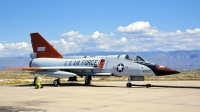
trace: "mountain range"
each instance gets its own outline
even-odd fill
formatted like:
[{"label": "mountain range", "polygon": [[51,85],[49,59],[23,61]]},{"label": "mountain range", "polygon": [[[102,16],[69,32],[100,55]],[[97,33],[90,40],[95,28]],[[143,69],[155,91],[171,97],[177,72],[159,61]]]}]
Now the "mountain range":
[{"label": "mountain range", "polygon": [[[137,54],[144,58],[146,60],[151,63],[159,64],[160,65],[169,67],[175,69],[199,69],[200,67],[200,50],[192,50],[190,51],[171,51],[167,52],[161,51],[141,52],[93,52],[87,53],[89,52],[84,52],[74,53],[64,54],[64,56],[87,56],[106,55],[118,55],[129,54],[127,55],[133,54]],[[31,59],[30,57],[0,57],[0,68],[1,70],[5,68],[6,67],[16,67],[29,66],[29,63]]]}]

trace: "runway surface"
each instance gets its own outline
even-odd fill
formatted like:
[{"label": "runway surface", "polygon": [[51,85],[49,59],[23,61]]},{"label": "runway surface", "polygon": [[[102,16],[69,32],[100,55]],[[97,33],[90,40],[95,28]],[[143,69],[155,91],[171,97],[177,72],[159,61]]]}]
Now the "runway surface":
[{"label": "runway surface", "polygon": [[[196,88],[174,88],[152,87],[154,88],[139,87],[135,86],[131,88],[126,88],[126,81],[119,81],[115,82],[91,82],[94,84],[91,86],[84,86],[83,82],[71,83],[66,83],[59,87],[53,87],[52,84],[44,84],[44,89],[36,89],[31,85],[20,85],[0,86],[0,112],[16,112],[20,111],[41,112],[95,112],[151,112],[200,112],[200,89]],[[137,84],[145,84],[149,83],[155,85],[185,86],[193,86],[200,87],[200,81],[145,81],[141,82],[131,82]]]}]

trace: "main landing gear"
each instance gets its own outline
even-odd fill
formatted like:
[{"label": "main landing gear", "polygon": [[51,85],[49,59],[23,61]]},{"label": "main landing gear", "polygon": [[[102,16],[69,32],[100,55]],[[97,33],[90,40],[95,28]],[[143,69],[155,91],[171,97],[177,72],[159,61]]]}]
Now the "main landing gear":
[{"label": "main landing gear", "polygon": [[60,84],[60,78],[58,78],[54,80],[53,83],[54,86],[60,86],[61,82]]},{"label": "main landing gear", "polygon": [[126,85],[128,87],[132,87],[131,79],[130,75],[128,78],[128,81]]},{"label": "main landing gear", "polygon": [[85,76],[85,85],[91,85],[91,83],[92,77],[90,76]]}]

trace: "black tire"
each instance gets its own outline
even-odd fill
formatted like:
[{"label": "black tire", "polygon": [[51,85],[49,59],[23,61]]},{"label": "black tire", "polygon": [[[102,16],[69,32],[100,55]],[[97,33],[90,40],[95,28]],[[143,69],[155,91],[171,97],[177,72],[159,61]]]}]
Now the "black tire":
[{"label": "black tire", "polygon": [[91,80],[85,80],[85,85],[90,85],[91,84]]},{"label": "black tire", "polygon": [[128,83],[127,82],[126,87],[132,87],[132,83]]},{"label": "black tire", "polygon": [[56,80],[54,80],[53,83],[54,86],[60,86],[60,81]]},{"label": "black tire", "polygon": [[150,88],[151,86],[151,84],[147,84],[146,87],[146,88]]},{"label": "black tire", "polygon": [[43,87],[42,83],[40,88],[44,88]]}]

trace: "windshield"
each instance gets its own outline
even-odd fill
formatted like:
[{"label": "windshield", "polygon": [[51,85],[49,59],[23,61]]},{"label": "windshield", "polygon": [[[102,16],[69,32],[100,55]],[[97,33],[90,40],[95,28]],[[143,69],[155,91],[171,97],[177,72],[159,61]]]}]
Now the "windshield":
[{"label": "windshield", "polygon": [[140,61],[144,62],[145,60],[139,56],[137,55],[134,60],[135,61],[139,61],[142,62]]},{"label": "windshield", "polygon": [[141,57],[138,55],[127,55],[126,54],[125,59],[139,62],[145,62],[145,60]]}]

